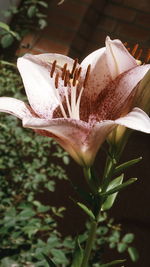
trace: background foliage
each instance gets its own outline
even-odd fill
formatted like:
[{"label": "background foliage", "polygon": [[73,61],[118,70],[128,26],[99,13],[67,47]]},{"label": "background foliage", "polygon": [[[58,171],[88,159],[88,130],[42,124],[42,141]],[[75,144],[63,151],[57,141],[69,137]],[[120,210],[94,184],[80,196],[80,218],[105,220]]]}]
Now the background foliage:
[{"label": "background foliage", "polygon": [[[55,190],[55,184],[58,179],[67,179],[66,171],[61,166],[64,164],[69,164],[69,159],[68,154],[64,151],[50,138],[39,136],[31,130],[22,128],[19,120],[9,115],[1,114],[0,127],[0,189],[0,241],[1,245],[0,252],[0,263],[2,267],[11,267],[14,262],[16,267],[27,266],[48,266],[43,256],[43,253],[49,256],[57,264],[61,266],[70,266],[72,259],[72,251],[75,246],[75,242],[72,236],[63,239],[57,229],[57,216],[62,217],[66,207],[55,207],[50,205],[46,205],[39,199],[38,194],[47,190],[52,194]],[[102,255],[106,245],[113,249],[117,249],[119,253],[128,251],[133,261],[137,260],[137,253],[131,244],[135,236],[130,233],[123,236],[121,232],[121,227],[113,224],[113,220],[108,218],[105,212],[101,220],[101,224],[97,231],[97,239],[93,256],[93,266],[99,266],[98,262],[102,259]],[[0,70],[0,96],[12,96],[19,99],[26,100],[21,79],[15,66],[7,62],[1,61]],[[88,224],[87,229],[83,234],[79,235],[79,241],[82,245],[85,241],[87,236]]]},{"label": "background foliage", "polygon": [[[78,242],[71,236],[63,238],[57,228],[57,217],[63,217],[65,211],[65,207],[57,207],[45,204],[39,196],[39,193],[49,190],[49,194],[54,194],[57,180],[68,179],[65,170],[62,165],[69,164],[69,159],[68,154],[61,149],[54,141],[49,138],[40,136],[36,134],[32,131],[21,127],[21,122],[12,116],[0,113],[0,213],[0,267],[29,267],[48,266],[43,255],[44,254],[50,258],[59,266],[70,266],[73,259],[72,251],[76,248],[75,252],[77,254],[79,247],[81,251],[87,237],[87,231],[90,225],[87,223],[85,232],[79,235]],[[10,47],[15,40],[20,41],[23,36],[34,27],[43,29],[46,25],[46,16],[45,11],[48,6],[46,1],[28,0],[24,0],[22,4],[19,8],[12,7],[6,12],[6,16],[15,15],[15,18],[10,26],[1,22],[0,27],[2,28],[0,41],[1,45],[4,49],[3,61],[0,61],[0,96],[5,96],[14,97],[26,101],[26,99],[21,79],[15,65],[11,62],[5,62],[6,55],[5,48]],[[103,253],[106,248],[115,249],[120,253],[128,252],[132,260],[136,262],[138,255],[132,244],[135,236],[131,233],[123,235],[120,225],[115,225],[112,219],[109,219],[105,212],[101,220],[101,224],[97,231],[97,238],[92,257],[91,265],[98,267],[102,263]]]}]

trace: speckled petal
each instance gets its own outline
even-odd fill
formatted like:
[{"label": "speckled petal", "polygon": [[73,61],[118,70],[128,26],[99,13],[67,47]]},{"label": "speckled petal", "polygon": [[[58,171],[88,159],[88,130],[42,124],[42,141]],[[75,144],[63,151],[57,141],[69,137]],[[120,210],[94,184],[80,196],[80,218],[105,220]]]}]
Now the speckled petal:
[{"label": "speckled petal", "polygon": [[82,121],[80,121],[69,119],[55,119],[51,120],[37,119],[32,119],[25,118],[23,121],[23,126],[26,127],[35,129],[44,130],[54,134],[58,142],[65,150],[69,152],[72,157],[82,166],[91,166],[95,158],[97,152],[100,146],[103,142],[108,134],[114,126],[114,122],[110,121],[102,122],[95,125],[91,125]]},{"label": "speckled petal", "polygon": [[86,142],[85,141],[88,134],[90,130],[88,124],[84,122],[70,119],[55,119],[51,120],[39,119],[31,119],[25,118],[23,121],[23,126],[29,128],[44,130],[48,131],[56,136],[58,142],[62,145],[65,150],[69,152],[72,157],[80,164],[83,165],[84,160],[83,159],[81,153],[82,155],[82,150],[84,150],[86,146]]},{"label": "speckled petal", "polygon": [[[59,100],[57,96],[55,85],[55,81],[56,71],[51,79],[50,72],[52,68],[51,62],[54,62],[56,59],[60,65],[57,68],[58,72],[65,62],[68,63],[68,67],[72,68],[73,60],[68,57],[62,55],[54,54],[30,55],[27,54],[23,57],[18,59],[17,65],[19,70],[22,77],[26,92],[29,102],[34,111],[42,118],[52,118],[53,112],[59,105]],[[61,95],[64,87],[63,82],[60,78],[58,84],[60,96]]]},{"label": "speckled petal", "polygon": [[22,101],[19,100],[14,98],[6,97],[0,97],[0,112],[5,112],[15,116],[19,118],[19,119],[23,119],[25,117],[31,117],[33,116],[30,110],[30,107]]},{"label": "speckled petal", "polygon": [[97,99],[95,106],[94,104],[95,109],[95,113],[98,113],[99,115],[100,120],[111,119],[115,119],[118,117],[126,114],[132,109],[133,105],[134,97],[136,90],[135,90],[137,85],[148,71],[150,67],[150,65],[141,65],[143,66],[138,66],[120,75],[106,87]]}]

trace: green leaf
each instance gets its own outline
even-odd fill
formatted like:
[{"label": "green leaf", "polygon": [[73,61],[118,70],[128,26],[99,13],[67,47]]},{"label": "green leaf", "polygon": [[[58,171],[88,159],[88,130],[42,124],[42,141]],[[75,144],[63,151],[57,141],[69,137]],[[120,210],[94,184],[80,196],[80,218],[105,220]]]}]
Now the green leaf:
[{"label": "green leaf", "polygon": [[111,242],[109,245],[110,248],[112,249],[116,247],[116,243],[115,242]]},{"label": "green leaf", "polygon": [[91,209],[90,209],[85,205],[83,203],[77,202],[77,204],[89,217],[93,220],[95,220],[96,219]]},{"label": "green leaf", "polygon": [[0,21],[0,28],[1,28],[6,31],[10,31],[10,29],[9,25],[8,25],[5,23]]},{"label": "green leaf", "polygon": [[43,253],[42,253],[45,259],[49,266],[50,267],[57,267],[54,263],[48,256]]},{"label": "green leaf", "polygon": [[67,155],[65,155],[62,159],[64,164],[67,165],[69,164],[70,160],[69,156]]},{"label": "green leaf", "polygon": [[117,249],[119,253],[124,253],[122,252],[126,251],[127,247],[127,244],[125,243],[120,243],[122,242],[118,243],[117,248]]},{"label": "green leaf", "polygon": [[128,247],[128,252],[132,261],[135,262],[139,259],[139,255],[137,249],[133,247]]},{"label": "green leaf", "polygon": [[52,250],[51,248],[51,253],[55,259],[55,263],[56,262],[59,264],[63,264],[61,265],[66,264],[67,266],[68,261],[66,257],[64,252],[60,249],[57,249],[53,248]]},{"label": "green leaf", "polygon": [[39,1],[36,3],[46,8],[48,8],[48,3],[47,3],[43,1]]},{"label": "green leaf", "polygon": [[117,260],[104,264],[100,265],[100,267],[107,267],[112,266],[118,264],[123,263],[127,260],[125,259],[121,260]]},{"label": "green leaf", "polygon": [[[106,210],[110,209],[113,205],[118,193],[117,191],[116,193],[110,195],[110,197],[109,195],[105,201],[102,206],[102,210]],[[107,191],[109,191],[113,189],[122,184],[124,175],[122,173],[122,175],[116,178],[112,181],[110,183],[107,189]]]},{"label": "green leaf", "polygon": [[9,34],[5,34],[4,37],[3,35],[0,41],[2,47],[4,48],[8,48],[10,45],[11,47],[11,45],[14,41],[14,39],[12,35],[8,33]]},{"label": "green leaf", "polygon": [[30,18],[34,17],[37,11],[37,9],[35,5],[31,5],[33,6],[30,6],[27,12],[28,17]]},{"label": "green leaf", "polygon": [[47,21],[44,19],[39,19],[38,24],[39,22],[40,29],[44,29],[47,25]]},{"label": "green leaf", "polygon": [[76,240],[75,249],[73,257],[73,261],[71,267],[79,267],[81,265],[83,257],[83,250],[80,245],[78,237]]},{"label": "green leaf", "polygon": [[134,159],[126,162],[120,165],[115,168],[115,172],[116,174],[120,172],[122,172],[122,170],[123,170],[135,164],[136,164],[142,160],[142,157],[140,157],[135,159]]},{"label": "green leaf", "polygon": [[134,234],[133,233],[129,233],[127,234],[123,237],[122,242],[126,243],[130,243],[133,242],[134,238]]},{"label": "green leaf", "polygon": [[129,178],[131,179],[127,179],[129,180],[127,181],[121,185],[118,186],[106,192],[102,193],[100,193],[100,196],[108,196],[119,191],[123,189],[129,185],[135,182],[136,180],[137,182],[137,178]]}]

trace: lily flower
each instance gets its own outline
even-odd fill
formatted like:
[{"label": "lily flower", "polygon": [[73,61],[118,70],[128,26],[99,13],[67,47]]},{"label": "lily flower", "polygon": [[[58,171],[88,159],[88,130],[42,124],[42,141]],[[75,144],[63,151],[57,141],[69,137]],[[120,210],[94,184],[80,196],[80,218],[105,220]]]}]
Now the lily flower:
[{"label": "lily flower", "polygon": [[[32,55],[28,54],[18,59],[18,68],[22,77],[29,103],[29,106],[20,100],[7,97],[0,97],[0,111],[9,113],[21,119],[24,127],[32,128],[40,134],[52,137],[82,166],[87,167],[91,166],[100,147],[109,134],[118,124],[129,128],[147,133],[150,133],[150,119],[146,113],[139,108],[139,99],[136,106],[134,105],[136,92],[141,81],[146,74],[146,81],[150,79],[150,75],[147,74],[150,66],[149,64],[141,65],[127,50],[120,40],[111,40],[108,36],[106,39],[106,46],[95,51],[89,55],[79,64],[77,59],[74,60],[66,56],[58,54],[50,54]],[[150,96],[147,92],[144,94],[148,96],[150,102]]]}]

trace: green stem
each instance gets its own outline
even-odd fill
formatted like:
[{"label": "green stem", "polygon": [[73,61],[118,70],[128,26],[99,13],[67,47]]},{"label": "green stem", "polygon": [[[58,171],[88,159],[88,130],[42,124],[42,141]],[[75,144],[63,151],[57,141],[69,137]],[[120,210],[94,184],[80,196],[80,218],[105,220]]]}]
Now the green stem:
[{"label": "green stem", "polygon": [[[88,264],[93,246],[95,241],[96,236],[96,232],[100,215],[102,203],[103,203],[103,199],[101,199],[101,201],[97,199],[98,203],[97,202],[98,209],[96,213],[97,214],[96,219],[96,220],[91,222],[91,226],[85,249],[83,258],[82,263],[80,267],[88,267]],[[105,168],[104,175],[101,188],[102,188],[102,192],[104,192],[106,191],[109,184],[111,178],[113,174],[116,163],[115,158],[108,157],[107,160]],[[96,196],[98,192],[99,188],[97,188],[95,183],[94,182],[93,177],[92,177],[90,168],[86,169],[85,167],[84,172],[84,174],[87,182],[94,196]]]},{"label": "green stem", "polygon": [[97,221],[93,221],[91,225],[91,227],[88,239],[87,240],[86,247],[84,253],[83,261],[82,262],[81,267],[87,267],[88,265],[89,260],[91,253],[91,249],[92,251],[93,245],[95,240],[96,232],[98,221],[96,222]]},{"label": "green stem", "polygon": [[[101,203],[99,203],[99,210],[98,208],[97,213],[96,220],[95,220],[91,222],[91,226],[88,238],[86,244],[86,245],[82,262],[81,267],[87,267],[90,257],[93,246],[95,239],[96,235],[96,231],[98,224],[101,208]],[[91,169],[89,168],[84,168],[84,174],[87,182],[93,195],[95,196],[97,195],[98,189],[96,185],[94,177],[92,177],[91,173]]]}]

